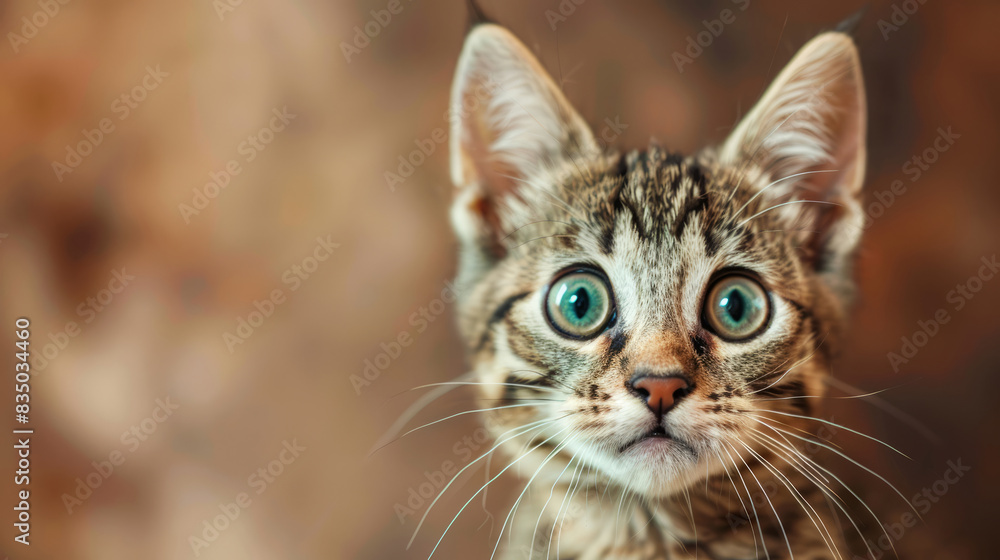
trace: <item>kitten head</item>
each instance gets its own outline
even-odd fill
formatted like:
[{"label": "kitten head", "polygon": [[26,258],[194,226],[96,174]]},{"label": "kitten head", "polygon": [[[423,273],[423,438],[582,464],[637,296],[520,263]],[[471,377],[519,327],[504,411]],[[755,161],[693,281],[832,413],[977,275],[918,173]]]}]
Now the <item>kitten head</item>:
[{"label": "kitten head", "polygon": [[528,50],[504,28],[485,23],[472,29],[461,55],[452,92],[451,175],[457,189],[451,217],[460,243],[460,325],[483,401],[495,408],[495,436],[513,453],[537,464],[575,457],[621,485],[646,496],[666,496],[752,452],[760,441],[780,436],[767,426],[797,425],[797,416],[809,416],[818,395],[850,292],[850,264],[863,225],[859,197],[865,164],[865,101],[857,52],[848,35],[825,32],[806,45],[779,75],[756,106],[720,146],[685,158],[654,147],[625,154],[608,153]]}]

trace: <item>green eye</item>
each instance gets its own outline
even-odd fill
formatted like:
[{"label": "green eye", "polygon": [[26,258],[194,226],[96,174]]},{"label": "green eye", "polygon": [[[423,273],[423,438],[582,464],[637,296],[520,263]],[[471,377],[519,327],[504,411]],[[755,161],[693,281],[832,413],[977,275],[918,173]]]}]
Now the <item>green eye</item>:
[{"label": "green eye", "polygon": [[605,278],[595,272],[586,270],[578,270],[559,277],[550,285],[546,298],[546,314],[549,322],[560,333],[573,338],[589,338],[600,332],[613,316],[613,303],[611,293]]},{"label": "green eye", "polygon": [[769,298],[759,283],[745,276],[732,275],[723,278],[716,282],[709,292],[704,311],[705,319],[712,331],[724,339],[739,340],[748,338],[760,331],[767,321],[769,314]]}]

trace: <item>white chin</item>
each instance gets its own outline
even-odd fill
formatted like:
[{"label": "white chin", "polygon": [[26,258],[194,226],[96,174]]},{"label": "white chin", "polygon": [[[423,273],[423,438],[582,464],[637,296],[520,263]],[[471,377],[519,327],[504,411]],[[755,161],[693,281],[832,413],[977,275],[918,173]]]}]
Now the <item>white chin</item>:
[{"label": "white chin", "polygon": [[643,495],[653,497],[664,497],[680,491],[687,487],[695,477],[698,463],[697,456],[690,447],[674,439],[666,438],[647,438],[633,444],[621,452],[617,459],[616,480],[634,491]]}]

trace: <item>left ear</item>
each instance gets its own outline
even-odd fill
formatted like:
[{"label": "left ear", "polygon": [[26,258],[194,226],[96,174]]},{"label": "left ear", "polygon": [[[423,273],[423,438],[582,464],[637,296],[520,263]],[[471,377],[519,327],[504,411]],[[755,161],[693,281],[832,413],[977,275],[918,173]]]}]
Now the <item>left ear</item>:
[{"label": "left ear", "polygon": [[719,156],[725,163],[756,169],[762,174],[758,182],[761,197],[772,205],[795,199],[820,201],[833,204],[792,204],[776,209],[780,215],[807,231],[803,241],[814,267],[837,285],[847,280],[852,255],[860,237],[864,219],[860,201],[866,161],[866,107],[863,80],[857,51],[851,37],[840,32],[827,32],[816,37],[802,48],[769,87],[762,98],[723,144]]},{"label": "left ear", "polygon": [[532,181],[540,174],[561,164],[595,156],[600,151],[589,128],[529,50],[507,30],[494,24],[480,24],[469,33],[459,60],[452,89],[450,150],[452,179],[456,188],[451,214],[453,226],[462,245],[461,267],[470,278],[492,266],[506,254],[505,240],[511,228],[524,224],[525,216],[517,216],[518,210],[524,211],[532,195],[547,193],[549,197],[555,197],[555,186],[549,181]]}]

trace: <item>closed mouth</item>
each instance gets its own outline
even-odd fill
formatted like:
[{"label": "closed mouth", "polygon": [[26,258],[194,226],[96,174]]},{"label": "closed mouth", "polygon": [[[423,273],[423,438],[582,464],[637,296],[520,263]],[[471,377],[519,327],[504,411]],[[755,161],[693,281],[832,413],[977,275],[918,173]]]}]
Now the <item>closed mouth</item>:
[{"label": "closed mouth", "polygon": [[635,439],[623,445],[619,448],[618,452],[622,453],[629,448],[637,444],[650,439],[655,439],[670,440],[675,439],[661,426],[656,426],[656,427]]}]

